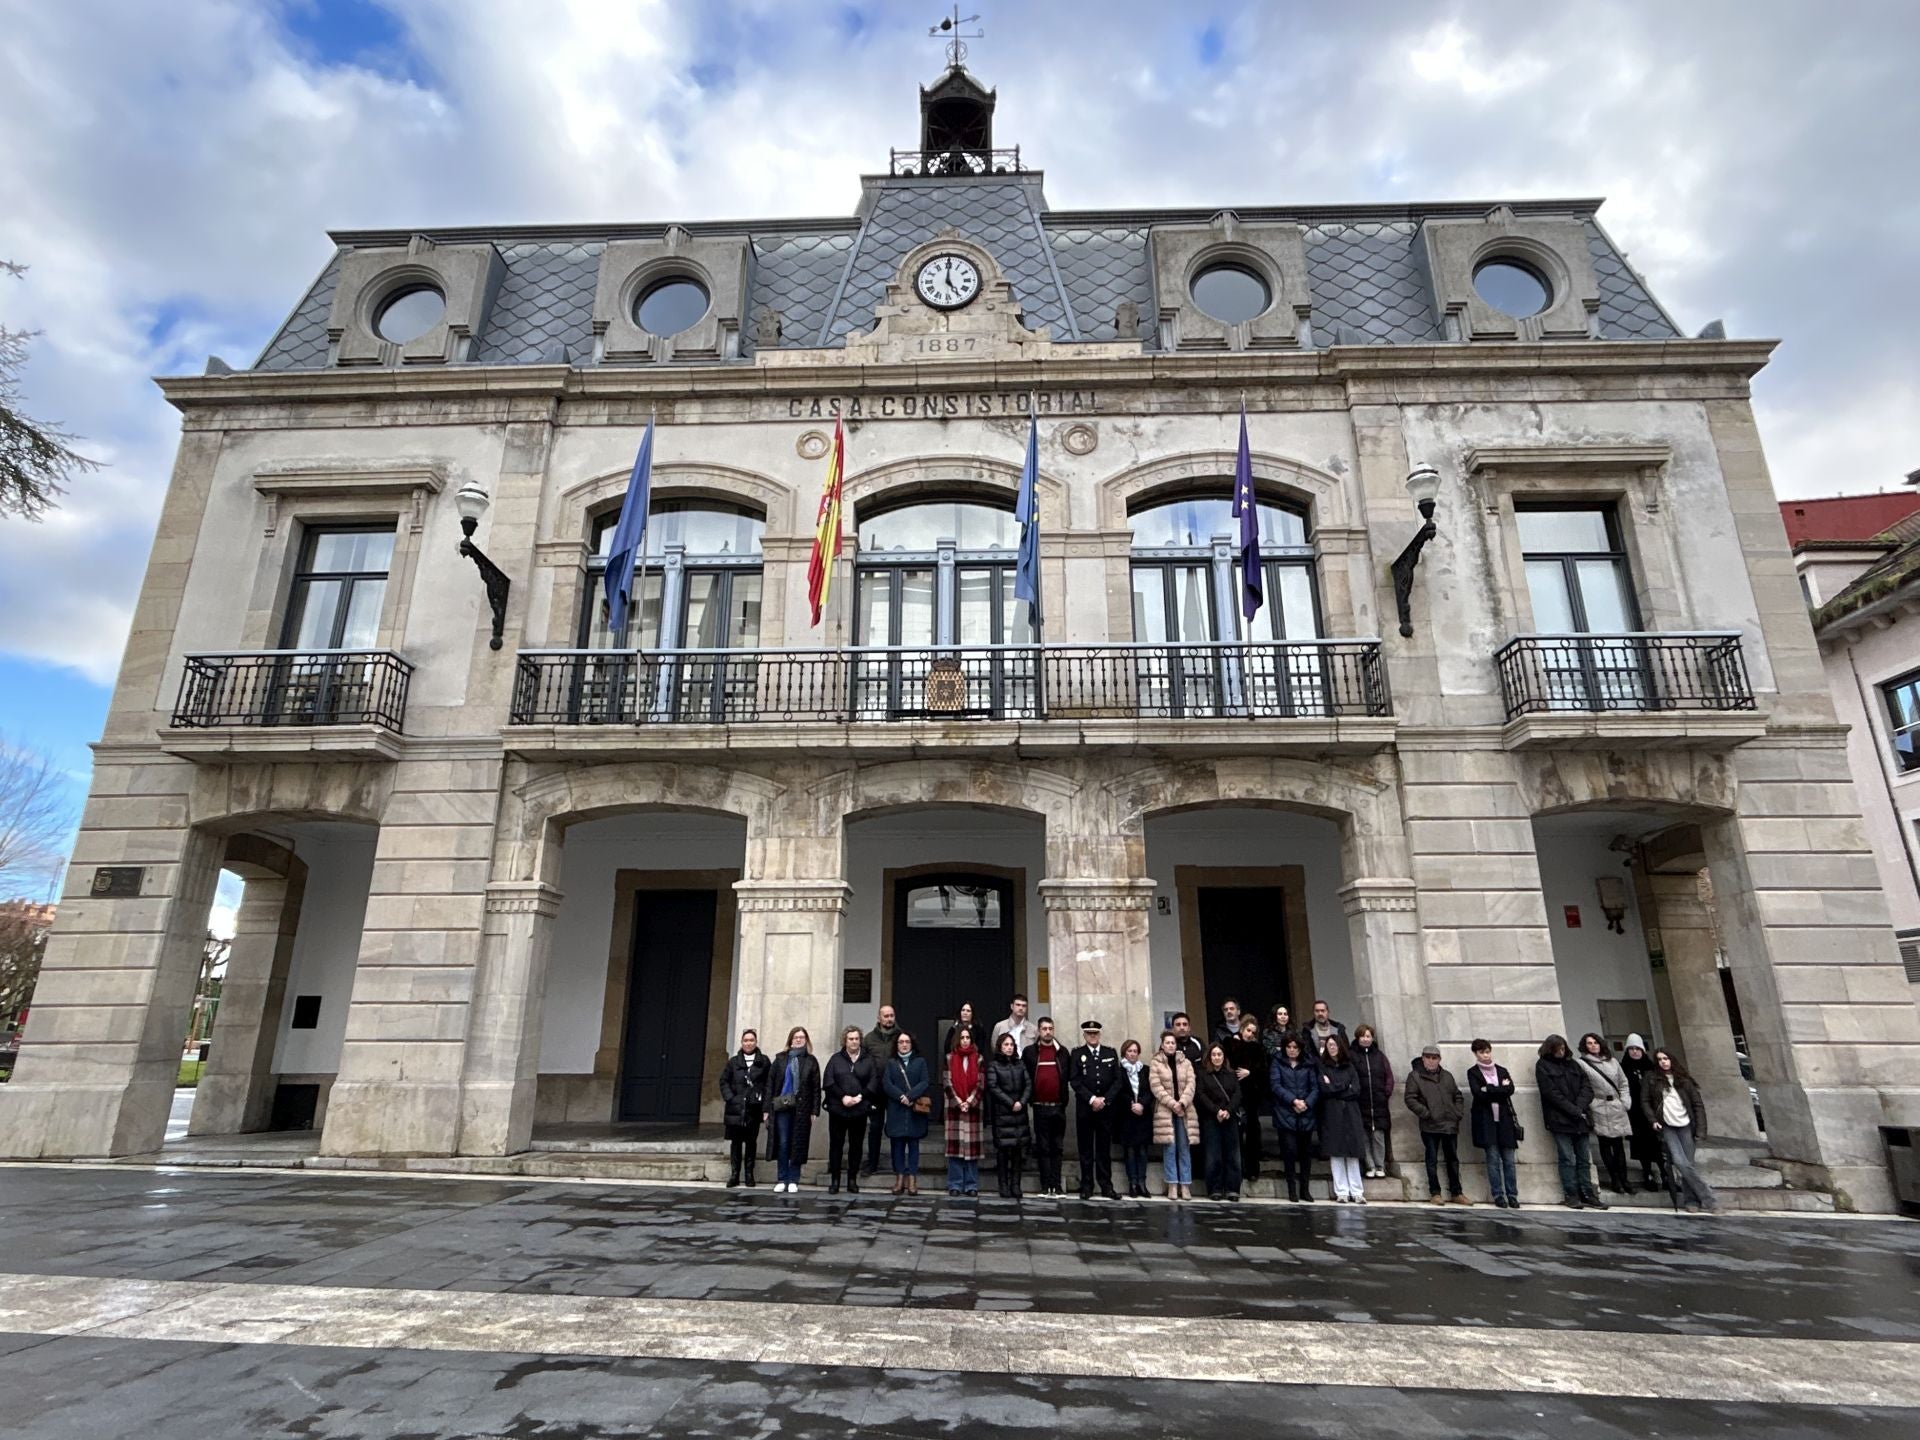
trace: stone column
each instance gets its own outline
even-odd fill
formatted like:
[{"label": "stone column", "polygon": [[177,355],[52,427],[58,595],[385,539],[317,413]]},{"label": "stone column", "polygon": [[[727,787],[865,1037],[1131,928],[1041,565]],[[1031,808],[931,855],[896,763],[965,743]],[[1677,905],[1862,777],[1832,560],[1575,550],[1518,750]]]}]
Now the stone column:
[{"label": "stone column", "polygon": [[554,886],[537,881],[495,882],[487,886],[479,963],[470,1004],[462,1080],[458,1153],[466,1155],[509,1155],[528,1148],[533,1127],[544,998],[553,924],[562,896]]},{"label": "stone column", "polygon": [[1339,892],[1348,921],[1359,1012],[1348,1025],[1364,1022],[1374,1025],[1378,1043],[1402,1074],[1425,1045],[1436,1038],[1421,948],[1421,935],[1415,885],[1410,878],[1362,878],[1345,884]]},{"label": "stone column", "polygon": [[[0,1091],[0,1155],[15,1158],[112,1156],[158,1152],[168,1123],[223,848],[218,838],[184,827],[184,805],[178,809],[101,794],[110,777],[97,771],[76,854],[112,854],[144,863],[140,895],[107,899],[91,895],[92,869],[79,863],[69,868],[13,1077]],[[133,811],[172,820],[172,828],[130,829]]]},{"label": "stone column", "polygon": [[290,856],[293,867],[286,877],[263,872],[244,875],[244,892],[237,916],[207,1063],[197,1084],[188,1128],[190,1134],[229,1134],[265,1130],[270,1123],[273,1099],[273,1061],[305,886],[305,866]]},{"label": "stone column", "polygon": [[[851,887],[840,878],[800,878],[792,879],[742,879],[733,885],[738,899],[739,946],[728,1047],[743,1028],[754,1028],[768,1052],[778,1050],[792,1026],[805,1026],[817,1055],[831,1054],[837,1017],[843,923]],[[754,869],[749,844],[749,874]]]},{"label": "stone column", "polygon": [[1161,1028],[1151,1010],[1151,966],[1147,926],[1156,882],[1140,876],[1047,877],[1037,886],[1047,917],[1050,1009],[1058,1032],[1069,1047],[1079,1044],[1079,1027],[1086,1019],[1098,1019],[1104,1027],[1102,1042],[1117,1048],[1127,1038],[1137,1039],[1150,1051]]},{"label": "stone column", "polygon": [[1648,876],[1678,1031],[1671,1045],[1700,1087],[1710,1116],[1710,1133],[1716,1137],[1749,1140],[1760,1138],[1747,1083],[1740,1073],[1717,961],[1718,946],[1709,910],[1701,895],[1699,874],[1653,874]]}]

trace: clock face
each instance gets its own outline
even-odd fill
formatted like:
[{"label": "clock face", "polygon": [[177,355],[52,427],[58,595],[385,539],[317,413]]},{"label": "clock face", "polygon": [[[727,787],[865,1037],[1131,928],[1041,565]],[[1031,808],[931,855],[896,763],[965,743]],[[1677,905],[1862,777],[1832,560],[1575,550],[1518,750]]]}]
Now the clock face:
[{"label": "clock face", "polygon": [[923,264],[917,273],[915,284],[917,294],[927,305],[940,309],[956,309],[965,305],[977,296],[980,286],[980,273],[974,262],[962,255],[949,253],[934,256]]}]

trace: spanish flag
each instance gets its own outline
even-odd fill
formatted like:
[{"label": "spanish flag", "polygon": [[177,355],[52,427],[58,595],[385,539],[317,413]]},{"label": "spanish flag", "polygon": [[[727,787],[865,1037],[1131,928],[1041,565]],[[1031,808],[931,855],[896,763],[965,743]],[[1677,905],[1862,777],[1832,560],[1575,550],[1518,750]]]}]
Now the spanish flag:
[{"label": "spanish flag", "polygon": [[825,481],[819,506],[815,538],[808,569],[808,590],[812,612],[812,625],[817,628],[829,598],[834,564],[840,556],[842,548],[841,515],[844,472],[844,442],[841,422],[837,419]]}]

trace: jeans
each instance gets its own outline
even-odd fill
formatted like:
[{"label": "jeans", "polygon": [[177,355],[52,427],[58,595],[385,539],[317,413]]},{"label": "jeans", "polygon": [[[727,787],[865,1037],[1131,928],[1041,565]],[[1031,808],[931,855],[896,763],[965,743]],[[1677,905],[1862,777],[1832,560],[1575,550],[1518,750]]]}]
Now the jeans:
[{"label": "jeans", "polygon": [[1517,1151],[1511,1148],[1492,1148],[1485,1151],[1485,1161],[1491,1194],[1495,1200],[1504,1198],[1511,1201],[1517,1201],[1516,1157]]},{"label": "jeans", "polygon": [[1693,1127],[1665,1125],[1660,1132],[1665,1150],[1670,1189],[1683,1203],[1696,1203],[1709,1210],[1718,1209],[1717,1197],[1696,1166],[1695,1159],[1696,1140]]},{"label": "jeans", "polygon": [[795,1113],[790,1110],[773,1113],[774,1135],[778,1183],[797,1183],[800,1179],[801,1164],[791,1156]]},{"label": "jeans", "polygon": [[1282,1128],[1277,1131],[1280,1156],[1290,1198],[1296,1194],[1310,1197],[1310,1185],[1312,1162],[1312,1132]]},{"label": "jeans", "polygon": [[978,1161],[948,1157],[948,1190],[953,1193],[966,1194],[977,1194],[978,1184]]},{"label": "jeans", "polygon": [[[1422,1137],[1425,1166],[1431,1196],[1438,1197],[1445,1193],[1449,1196],[1463,1194],[1457,1147],[1457,1137],[1452,1134],[1423,1132]],[[1443,1157],[1449,1186],[1443,1193],[1441,1188],[1438,1163]]]},{"label": "jeans", "polygon": [[1364,1195],[1361,1162],[1358,1157],[1329,1157],[1335,1199],[1361,1199]]},{"label": "jeans", "polygon": [[[869,1119],[865,1114],[839,1115],[829,1113],[829,1175],[837,1178],[844,1172],[851,1180],[860,1163],[860,1154]],[[873,1127],[877,1134],[879,1127],[877,1119]]]},{"label": "jeans", "polygon": [[1193,1178],[1193,1156],[1183,1117],[1175,1116],[1173,1128],[1173,1140],[1163,1147],[1163,1174],[1168,1188],[1176,1185],[1190,1186]]},{"label": "jeans", "polygon": [[1216,1121],[1210,1113],[1201,1116],[1208,1194],[1213,1195],[1237,1194],[1240,1188],[1241,1135],[1239,1122],[1230,1119],[1225,1122]]},{"label": "jeans", "polygon": [[1390,1160],[1390,1131],[1386,1129],[1377,1129],[1368,1128],[1365,1133],[1365,1144],[1366,1150],[1363,1167],[1365,1171],[1385,1171]]},{"label": "jeans", "polygon": [[1584,1198],[1596,1195],[1590,1169],[1590,1137],[1586,1134],[1566,1134],[1555,1132],[1553,1137],[1563,1194],[1565,1198]]},{"label": "jeans", "polygon": [[898,1176],[918,1176],[920,1165],[920,1139],[915,1137],[892,1137],[891,1145],[892,1172]]},{"label": "jeans", "polygon": [[1128,1143],[1124,1150],[1124,1167],[1130,1190],[1142,1191],[1146,1189],[1148,1158],[1148,1147],[1145,1143],[1140,1144]]}]

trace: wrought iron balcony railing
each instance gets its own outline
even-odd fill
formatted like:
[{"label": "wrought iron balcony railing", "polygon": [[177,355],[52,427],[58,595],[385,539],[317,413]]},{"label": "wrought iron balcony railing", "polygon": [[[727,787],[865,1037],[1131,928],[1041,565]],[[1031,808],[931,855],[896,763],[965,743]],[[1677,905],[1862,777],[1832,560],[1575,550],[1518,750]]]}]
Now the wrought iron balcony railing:
[{"label": "wrought iron balcony railing", "polygon": [[1509,720],[1525,714],[1567,711],[1730,711],[1756,708],[1738,634],[1731,632],[1530,635],[1514,638],[1496,653]]},{"label": "wrought iron balcony railing", "polygon": [[520,653],[511,716],[513,724],[618,725],[819,721],[863,723],[914,720],[1029,720],[1385,717],[1392,713],[1386,673],[1377,639],[1273,643],[874,647],[839,650],[539,650]]},{"label": "wrought iron balcony railing", "polygon": [[273,651],[189,655],[171,724],[181,728],[377,725],[401,732],[412,665],[394,652],[378,650]]},{"label": "wrought iron balcony railing", "polygon": [[947,176],[1021,173],[1023,169],[1019,147],[1008,149],[987,150],[959,148],[944,150],[890,149],[890,174],[896,176]]}]

